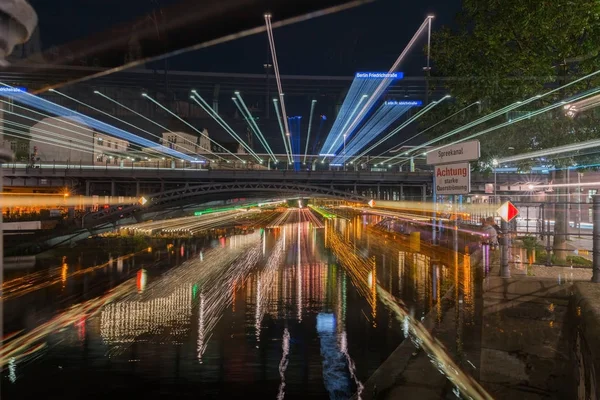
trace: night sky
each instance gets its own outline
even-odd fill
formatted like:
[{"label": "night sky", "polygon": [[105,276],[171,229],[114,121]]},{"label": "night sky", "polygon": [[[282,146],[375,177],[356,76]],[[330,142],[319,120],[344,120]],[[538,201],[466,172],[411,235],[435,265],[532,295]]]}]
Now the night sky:
[{"label": "night sky", "polygon": [[[378,0],[373,3],[332,15],[274,30],[281,74],[320,75],[352,75],[355,71],[386,70],[393,63],[424,19],[429,14],[435,14],[433,29],[452,24],[460,6],[460,0],[431,0],[424,2],[397,0]],[[176,0],[30,0],[38,13],[41,41],[44,49],[82,38],[97,32],[101,32],[145,14],[159,5],[167,5],[177,2]],[[220,72],[236,72],[261,73],[268,56],[268,47],[266,35],[262,34],[206,49],[169,60],[169,69]],[[409,74],[418,74],[425,61],[423,50],[424,40],[416,46],[400,69]]]}]

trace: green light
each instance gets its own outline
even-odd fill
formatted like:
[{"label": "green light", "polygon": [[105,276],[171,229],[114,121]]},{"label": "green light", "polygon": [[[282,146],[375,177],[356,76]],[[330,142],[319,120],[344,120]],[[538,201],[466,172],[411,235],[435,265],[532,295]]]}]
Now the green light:
[{"label": "green light", "polygon": [[192,288],[193,299],[195,299],[197,295],[198,289],[198,284],[194,284]]}]

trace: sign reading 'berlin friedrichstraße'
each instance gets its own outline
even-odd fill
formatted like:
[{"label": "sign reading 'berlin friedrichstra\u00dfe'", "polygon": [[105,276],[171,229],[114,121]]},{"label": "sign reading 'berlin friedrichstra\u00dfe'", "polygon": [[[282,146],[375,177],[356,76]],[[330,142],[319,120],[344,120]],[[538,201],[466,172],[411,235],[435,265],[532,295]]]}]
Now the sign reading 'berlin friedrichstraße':
[{"label": "sign reading 'berlin friedrichstra\u00dfe'", "polygon": [[450,164],[435,166],[434,174],[435,174],[436,195],[468,194],[470,191],[470,167],[468,162],[464,163]]},{"label": "sign reading 'berlin friedrichstra\u00dfe'", "polygon": [[470,161],[479,159],[480,155],[480,142],[476,140],[474,141],[469,141],[450,145],[427,152],[427,164],[432,165],[451,163],[461,161]]},{"label": "sign reading 'berlin friedrichstra\u00dfe'", "polygon": [[355,79],[403,79],[403,72],[356,72]]}]

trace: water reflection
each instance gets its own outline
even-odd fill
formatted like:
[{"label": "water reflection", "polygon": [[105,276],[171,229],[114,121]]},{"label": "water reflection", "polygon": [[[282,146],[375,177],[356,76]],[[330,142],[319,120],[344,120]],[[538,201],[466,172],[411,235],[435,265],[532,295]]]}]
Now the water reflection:
[{"label": "water reflection", "polygon": [[[455,252],[430,248],[402,236],[373,230],[378,219],[364,217],[329,220],[322,229],[303,216],[304,210],[291,221],[249,234],[216,238],[206,245],[191,241],[156,242],[140,251],[110,256],[108,261],[82,268],[74,267],[65,259],[58,270],[21,278],[21,283],[12,282],[12,296],[28,294],[22,283],[35,281],[33,293],[43,288],[42,277],[56,276],[49,284],[60,283],[81,297],[90,295],[90,287],[111,291],[84,301],[8,343],[9,352],[2,351],[7,364],[30,360],[23,355],[40,345],[37,359],[19,366],[19,379],[11,379],[10,370],[5,373],[11,395],[34,396],[37,386],[30,383],[40,378],[48,388],[56,387],[65,383],[44,378],[44,371],[54,365],[66,363],[72,367],[69,375],[76,386],[91,388],[98,385],[89,375],[79,373],[84,366],[105,380],[128,374],[159,383],[166,394],[177,390],[179,380],[198,385],[195,389],[198,395],[228,397],[241,388],[260,397],[292,398],[347,398],[364,390],[364,382],[413,328],[412,321],[419,320],[432,308],[441,317],[441,298],[460,275],[464,303],[464,322],[472,318],[472,281],[465,277],[471,273],[466,257],[459,259]],[[386,293],[406,303],[406,318],[400,319],[384,297]],[[149,387],[140,389],[140,395],[153,398],[159,395]],[[110,358],[111,368],[94,369]],[[87,286],[79,283],[82,277],[89,279]],[[67,398],[79,398],[75,393],[66,393]],[[131,369],[131,363],[139,364],[138,369]]]}]

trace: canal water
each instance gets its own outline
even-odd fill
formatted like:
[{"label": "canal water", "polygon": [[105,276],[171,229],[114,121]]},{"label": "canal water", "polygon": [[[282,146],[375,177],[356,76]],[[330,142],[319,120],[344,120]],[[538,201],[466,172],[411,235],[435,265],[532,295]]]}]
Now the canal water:
[{"label": "canal water", "polygon": [[371,230],[380,217],[359,216],[350,220],[337,219],[318,229],[306,221],[239,234],[187,239],[96,239],[42,258],[31,268],[6,271],[4,287],[5,353],[1,387],[3,399],[32,398],[36,396],[69,399],[138,396],[142,398],[288,398],[346,399],[362,391],[364,382],[404,339],[406,328],[377,296],[377,284],[404,303],[414,319],[421,319],[455,282],[448,254],[436,254],[417,240]]}]

